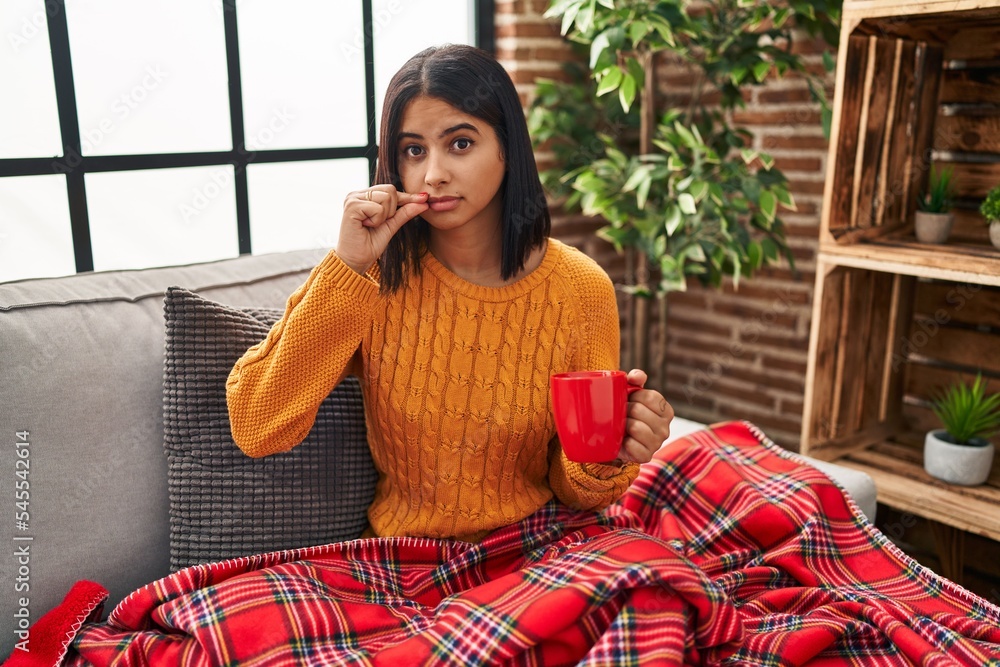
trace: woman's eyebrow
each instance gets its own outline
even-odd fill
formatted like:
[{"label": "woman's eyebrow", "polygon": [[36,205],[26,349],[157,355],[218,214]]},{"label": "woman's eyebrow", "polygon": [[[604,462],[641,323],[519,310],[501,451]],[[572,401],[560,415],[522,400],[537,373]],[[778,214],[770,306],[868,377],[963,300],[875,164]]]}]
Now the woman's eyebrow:
[{"label": "woman's eyebrow", "polygon": [[[446,129],[439,134],[439,138],[443,138],[448,135],[461,130],[469,130],[478,134],[479,134],[479,130],[474,125],[464,122]],[[424,139],[424,137],[418,133],[408,132],[401,132],[398,136],[398,140],[409,138],[416,139]]]}]

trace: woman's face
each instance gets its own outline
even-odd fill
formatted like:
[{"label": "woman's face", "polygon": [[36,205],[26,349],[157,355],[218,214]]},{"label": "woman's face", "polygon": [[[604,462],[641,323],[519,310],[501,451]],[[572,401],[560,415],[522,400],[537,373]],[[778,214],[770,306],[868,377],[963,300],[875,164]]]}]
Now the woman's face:
[{"label": "woman's face", "polygon": [[494,233],[500,226],[502,207],[501,187],[505,176],[505,166],[499,141],[493,128],[480,118],[464,113],[448,103],[436,98],[421,96],[410,101],[404,111],[396,146],[400,179],[405,191],[411,193],[428,192],[430,208],[420,215],[434,230],[451,230],[470,225],[487,233]]}]

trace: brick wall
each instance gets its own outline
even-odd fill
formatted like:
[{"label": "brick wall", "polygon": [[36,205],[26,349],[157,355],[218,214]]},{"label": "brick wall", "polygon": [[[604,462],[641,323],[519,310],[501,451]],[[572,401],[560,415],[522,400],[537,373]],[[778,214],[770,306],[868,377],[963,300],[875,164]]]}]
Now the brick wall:
[{"label": "brick wall", "polygon": [[[666,393],[678,415],[707,422],[744,417],[756,423],[780,444],[797,450],[801,423],[818,231],[827,151],[818,105],[811,103],[804,79],[792,76],[764,87],[754,88],[748,96],[746,109],[737,113],[734,119],[755,133],[756,148],[772,154],[789,181],[798,210],[781,212],[795,260],[795,273],[785,261],[740,284],[738,291],[729,282],[719,291],[692,283],[687,292],[670,295]],[[548,0],[496,0],[497,56],[512,76],[526,106],[530,102],[536,77],[559,78],[560,64],[573,54],[559,34],[559,24],[542,18]],[[554,235],[585,250],[605,267],[614,280],[622,280],[625,261],[594,235],[602,222],[554,212]],[[684,104],[692,78],[684,68],[665,62],[659,67],[661,104]],[[818,45],[802,39],[795,45],[812,71],[824,72]],[[541,151],[537,156],[540,168],[551,165],[551,156]]]}]

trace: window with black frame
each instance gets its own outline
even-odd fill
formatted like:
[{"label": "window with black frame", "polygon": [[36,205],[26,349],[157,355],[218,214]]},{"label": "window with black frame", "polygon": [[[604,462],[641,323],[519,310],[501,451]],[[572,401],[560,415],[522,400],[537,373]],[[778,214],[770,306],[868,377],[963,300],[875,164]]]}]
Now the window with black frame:
[{"label": "window with black frame", "polygon": [[0,281],[101,270],[171,265],[335,244],[344,194],[367,185],[373,169],[382,94],[390,77],[407,58],[427,46],[449,42],[493,48],[493,3],[482,0],[180,0],[136,3],[129,0],[5,0],[0,6],[0,85],[6,94],[0,109]]}]

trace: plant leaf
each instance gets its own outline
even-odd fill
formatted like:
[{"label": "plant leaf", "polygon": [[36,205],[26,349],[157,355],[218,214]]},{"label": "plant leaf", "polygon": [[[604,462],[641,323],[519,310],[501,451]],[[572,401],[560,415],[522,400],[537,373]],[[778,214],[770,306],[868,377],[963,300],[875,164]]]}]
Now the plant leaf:
[{"label": "plant leaf", "polygon": [[769,191],[762,191],[760,195],[759,202],[761,213],[770,221],[774,220],[777,210],[777,197]]},{"label": "plant leaf", "polygon": [[599,84],[596,92],[597,96],[602,96],[618,88],[622,81],[623,77],[622,71],[618,66],[613,66],[606,71]]},{"label": "plant leaf", "polygon": [[771,68],[771,63],[762,60],[753,66],[753,73],[754,77],[757,82],[762,82],[766,77]]},{"label": "plant leaf", "polygon": [[678,200],[678,205],[683,213],[689,215],[695,215],[697,212],[697,206],[694,197],[690,194],[685,192],[679,195]]},{"label": "plant leaf", "polygon": [[625,75],[619,89],[619,96],[622,107],[625,112],[629,111],[636,96],[636,82],[630,73]]},{"label": "plant leaf", "polygon": [[609,31],[606,30],[598,35],[591,44],[590,53],[590,59],[589,68],[594,69],[602,52],[606,49],[610,47],[610,42]]},{"label": "plant leaf", "polygon": [[665,224],[664,226],[667,236],[673,236],[684,220],[683,216],[679,207],[673,203],[668,206],[666,213]]}]

